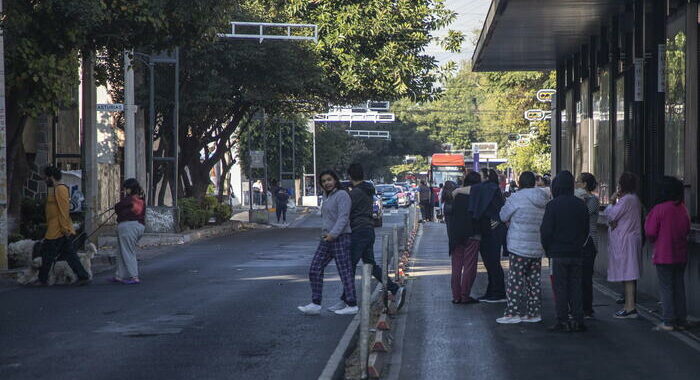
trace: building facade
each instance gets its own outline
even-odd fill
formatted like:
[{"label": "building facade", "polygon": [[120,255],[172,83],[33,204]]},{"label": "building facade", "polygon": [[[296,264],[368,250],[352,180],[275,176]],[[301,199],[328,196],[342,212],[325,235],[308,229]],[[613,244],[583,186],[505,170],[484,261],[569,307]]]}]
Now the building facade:
[{"label": "building facade", "polygon": [[[687,272],[688,307],[692,315],[700,316],[700,188],[698,144],[700,94],[698,71],[700,56],[700,12],[697,0],[621,0],[617,1],[525,0],[494,0],[474,56],[474,69],[480,71],[557,70],[557,95],[553,104],[552,131],[553,171],[570,170],[575,174],[586,172],[594,173],[600,182],[599,195],[604,206],[616,189],[616,179],[625,171],[634,172],[640,179],[639,194],[648,212],[658,193],[658,182],[664,174],[679,177],[686,186],[685,200],[692,220],[690,263]],[[651,262],[651,246],[647,243],[642,254],[643,272],[639,290],[655,297],[657,293],[656,275]],[[603,274],[607,269],[607,228],[605,219],[601,219],[599,226],[602,237],[596,269]]]}]

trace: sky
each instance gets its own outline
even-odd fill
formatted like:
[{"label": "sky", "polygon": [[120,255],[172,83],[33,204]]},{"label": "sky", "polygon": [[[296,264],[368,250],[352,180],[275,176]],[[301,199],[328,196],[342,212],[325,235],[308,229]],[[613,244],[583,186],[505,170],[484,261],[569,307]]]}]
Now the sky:
[{"label": "sky", "polygon": [[472,32],[475,30],[482,30],[483,23],[491,3],[491,0],[446,0],[447,7],[456,12],[457,16],[456,20],[444,30],[435,32],[436,36],[444,35],[449,29],[460,31],[465,34],[466,40],[462,48],[461,53],[453,53],[447,52],[435,44],[431,44],[426,50],[427,53],[434,56],[438,60],[440,65],[453,61],[459,64],[461,61],[471,59],[474,49],[472,41]]}]

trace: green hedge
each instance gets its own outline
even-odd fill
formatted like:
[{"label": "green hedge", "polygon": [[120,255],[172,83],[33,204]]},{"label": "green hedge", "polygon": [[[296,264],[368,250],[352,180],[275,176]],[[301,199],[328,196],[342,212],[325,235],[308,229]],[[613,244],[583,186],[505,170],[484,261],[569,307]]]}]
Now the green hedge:
[{"label": "green hedge", "polygon": [[229,205],[223,203],[219,203],[216,197],[210,196],[206,196],[202,201],[194,198],[183,198],[179,200],[180,216],[180,225],[182,229],[188,228],[193,229],[200,228],[208,224],[210,219],[215,218],[215,224],[221,224],[231,219],[232,211]]}]

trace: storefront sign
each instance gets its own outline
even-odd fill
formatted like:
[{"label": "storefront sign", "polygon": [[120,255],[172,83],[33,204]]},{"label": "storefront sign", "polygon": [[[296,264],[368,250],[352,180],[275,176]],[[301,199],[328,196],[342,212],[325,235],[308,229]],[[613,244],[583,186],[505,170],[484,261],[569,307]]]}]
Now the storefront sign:
[{"label": "storefront sign", "polygon": [[542,89],[537,91],[537,100],[541,102],[552,102],[552,97],[556,94],[556,90],[552,89]]},{"label": "storefront sign", "polygon": [[539,109],[533,109],[525,111],[524,116],[526,120],[531,121],[539,121],[544,120],[545,116],[545,112],[543,110]]},{"label": "storefront sign", "polygon": [[643,74],[644,58],[635,58],[634,61],[634,101],[639,102],[643,101]]},{"label": "storefront sign", "polygon": [[658,71],[657,75],[658,79],[658,87],[657,91],[665,93],[666,91],[666,44],[658,44]]}]

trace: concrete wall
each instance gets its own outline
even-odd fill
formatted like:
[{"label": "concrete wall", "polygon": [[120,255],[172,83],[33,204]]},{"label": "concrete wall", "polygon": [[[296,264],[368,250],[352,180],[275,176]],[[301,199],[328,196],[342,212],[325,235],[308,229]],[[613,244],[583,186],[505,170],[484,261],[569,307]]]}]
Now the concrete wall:
[{"label": "concrete wall", "polygon": [[[690,239],[695,241],[690,243],[689,261],[685,275],[688,311],[691,316],[700,317],[700,242],[696,239]],[[652,246],[647,241],[641,254],[641,277],[638,283],[638,291],[654,298],[658,300],[658,279],[654,265],[652,263]],[[609,238],[608,229],[605,218],[601,217],[599,221],[599,250],[595,265],[595,272],[605,277],[607,275],[608,259],[608,244]],[[699,235],[700,231],[693,231]]]}]

